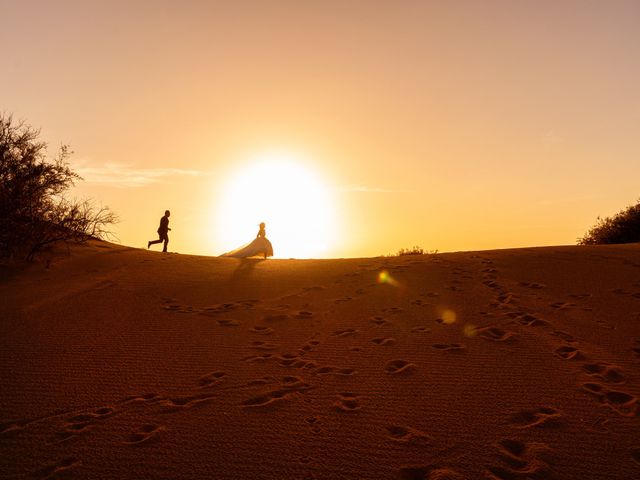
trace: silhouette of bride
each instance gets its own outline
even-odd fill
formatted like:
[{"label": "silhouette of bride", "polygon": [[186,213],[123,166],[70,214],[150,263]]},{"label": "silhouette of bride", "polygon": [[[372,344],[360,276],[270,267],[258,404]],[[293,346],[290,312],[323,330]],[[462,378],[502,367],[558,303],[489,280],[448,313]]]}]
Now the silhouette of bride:
[{"label": "silhouette of bride", "polygon": [[220,256],[239,258],[246,258],[261,255],[263,255],[265,259],[269,256],[273,256],[273,250],[271,242],[266,237],[265,224],[264,222],[259,225],[260,227],[256,238],[250,243],[239,248],[226,253]]}]

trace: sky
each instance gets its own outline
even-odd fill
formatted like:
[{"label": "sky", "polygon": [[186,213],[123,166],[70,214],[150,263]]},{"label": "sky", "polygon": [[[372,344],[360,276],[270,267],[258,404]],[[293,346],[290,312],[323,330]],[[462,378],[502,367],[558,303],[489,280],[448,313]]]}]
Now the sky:
[{"label": "sky", "polygon": [[119,243],[145,249],[165,209],[171,209],[170,250],[188,254],[218,255],[251,240],[264,220],[277,257],[363,257],[389,254],[418,245],[426,250],[448,251],[573,244],[602,216],[612,215],[640,199],[640,1],[355,0],[291,1],[59,1],[0,0],[0,59],[0,111],[39,127],[52,155],[62,143],[72,146],[71,165],[85,178],[70,194],[109,206],[122,220],[114,228]]}]

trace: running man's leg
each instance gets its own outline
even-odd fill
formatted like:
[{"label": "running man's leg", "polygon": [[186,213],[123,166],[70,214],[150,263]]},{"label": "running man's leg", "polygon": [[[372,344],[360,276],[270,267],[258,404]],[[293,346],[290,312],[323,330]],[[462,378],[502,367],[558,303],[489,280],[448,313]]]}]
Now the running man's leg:
[{"label": "running man's leg", "polygon": [[160,233],[158,240],[149,241],[148,244],[148,248],[150,248],[150,246],[155,244],[162,243],[164,240],[162,235]]},{"label": "running man's leg", "polygon": [[164,234],[160,241],[164,241],[163,252],[167,252],[167,246],[169,242],[168,234]]}]

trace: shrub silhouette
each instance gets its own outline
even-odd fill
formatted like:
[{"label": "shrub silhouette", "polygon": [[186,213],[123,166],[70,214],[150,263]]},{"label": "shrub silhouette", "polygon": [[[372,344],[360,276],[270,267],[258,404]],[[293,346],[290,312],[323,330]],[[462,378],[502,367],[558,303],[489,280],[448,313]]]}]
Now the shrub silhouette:
[{"label": "shrub silhouette", "polygon": [[397,256],[418,255],[430,255],[437,254],[438,250],[434,250],[428,251],[419,246],[414,246],[411,248],[402,248],[394,255],[388,255],[391,256]]},{"label": "shrub silhouette", "polygon": [[603,219],[598,217],[596,223],[582,238],[578,240],[578,244],[584,245],[605,244],[616,244],[640,242],[640,199],[637,204],[628,207],[612,217],[607,217]]},{"label": "shrub silhouette", "polygon": [[106,228],[117,221],[117,216],[106,207],[95,208],[90,201],[71,201],[65,197],[65,193],[81,177],[70,168],[67,161],[72,153],[67,145],[62,145],[55,158],[47,159],[47,143],[37,140],[41,132],[22,122],[14,123],[11,115],[0,114],[0,226],[0,258],[25,258],[29,260],[42,249],[58,242],[83,242],[93,237],[104,238],[111,234]]}]

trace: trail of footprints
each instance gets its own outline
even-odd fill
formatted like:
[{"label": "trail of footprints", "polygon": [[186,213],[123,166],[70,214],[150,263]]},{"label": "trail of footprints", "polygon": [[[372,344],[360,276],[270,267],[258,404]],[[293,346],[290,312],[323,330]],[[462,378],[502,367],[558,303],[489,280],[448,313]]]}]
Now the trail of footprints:
[{"label": "trail of footprints", "polygon": [[164,429],[164,427],[153,424],[144,424],[138,429],[134,432],[129,434],[126,438],[124,443],[130,445],[138,445],[149,441],[155,438],[156,435]]},{"label": "trail of footprints", "polygon": [[294,376],[285,376],[279,386],[279,387],[251,397],[241,402],[240,405],[245,408],[252,409],[261,409],[272,406],[275,404],[287,401],[292,396],[296,394],[313,388],[311,385],[305,382],[301,378]]},{"label": "trail of footprints", "polygon": [[73,469],[81,465],[81,461],[73,457],[67,457],[55,463],[50,464],[35,472],[33,476],[35,478],[42,479],[59,478],[63,474],[68,471]]},{"label": "trail of footprints", "polygon": [[[168,398],[152,393],[129,397],[120,402],[118,407],[102,407],[92,411],[79,413],[67,418],[57,440],[65,441],[90,431],[93,425],[118,413],[117,409],[130,404],[146,403],[160,407],[162,413],[178,412],[214,401],[216,388],[227,379],[226,372],[216,370],[202,376],[196,382],[201,392]],[[496,446],[498,463],[487,466],[487,476],[500,480],[546,478],[549,470],[545,457],[548,447],[538,443],[527,443],[513,439],[503,439]],[[605,386],[601,383],[620,385],[626,380],[620,367],[604,362],[582,364],[582,373],[591,379],[581,385],[583,391],[622,415],[631,416],[638,414],[637,398],[625,392]],[[358,373],[354,368],[320,365],[302,357],[317,348],[321,341],[313,339],[300,347],[299,354],[290,353],[278,354],[268,352],[282,348],[277,343],[260,340],[251,341],[250,348],[267,352],[241,358],[247,362],[276,362],[282,367],[302,370],[305,374],[320,378],[327,375],[348,376]],[[244,386],[263,390],[241,401],[239,407],[250,411],[276,408],[316,387],[299,376],[285,375],[279,380],[269,377],[249,381]],[[482,271],[484,284],[496,292],[496,300],[491,306],[507,310],[505,314],[510,320],[526,327],[549,327],[549,322],[529,313],[513,309],[517,303],[513,295],[497,282],[497,271],[491,261],[482,261],[487,267]],[[181,305],[173,299],[165,299],[162,308],[173,313],[196,314],[214,318],[219,327],[241,327],[240,322],[226,316],[236,311],[253,309],[260,301],[254,300],[226,303],[203,308]],[[552,407],[539,407],[514,413],[507,419],[514,429],[562,427],[562,412]],[[282,303],[268,309],[262,320],[267,325],[255,325],[249,329],[251,333],[262,336],[275,335],[278,322],[312,319],[314,313],[306,308],[293,312],[290,304]],[[386,427],[387,438],[394,442],[415,445],[430,445],[434,441],[428,434],[408,426],[390,425]],[[433,465],[400,468],[401,478],[463,478],[455,469]],[[149,423],[138,426],[121,441],[127,445],[144,445],[164,431],[165,426]],[[586,356],[573,344],[578,341],[567,332],[555,331],[551,333],[567,343],[557,348],[555,354],[563,360],[586,360]],[[360,398],[354,392],[341,392],[336,395],[333,407],[338,413],[356,413],[362,408]],[[476,334],[489,342],[512,342],[518,334],[493,326],[474,329]],[[409,375],[418,367],[404,358],[387,361],[382,370],[391,377]],[[36,472],[37,478],[49,478],[82,463],[76,458],[67,458],[58,463],[49,465]],[[397,306],[383,309],[382,314],[369,318],[375,328],[393,325],[388,317],[402,313],[403,309]],[[0,435],[11,435],[21,432],[30,422],[18,420],[0,425]],[[435,343],[431,348],[443,352],[459,352],[467,349],[463,343]],[[338,339],[355,336],[360,332],[352,327],[334,331],[332,336]],[[397,342],[394,337],[378,336],[370,340],[374,346],[389,346]],[[304,419],[314,434],[321,431],[319,418],[312,416]],[[550,307],[560,310],[576,308],[575,302],[555,302]],[[532,282],[520,282],[521,286],[535,290],[544,289],[545,285]],[[432,330],[425,325],[411,328],[414,334],[428,334]],[[433,306],[429,301],[419,299],[409,302],[416,307]],[[568,297],[576,302],[589,297],[585,294],[573,294]],[[634,460],[640,463],[640,448],[630,452]],[[631,350],[640,359],[640,339]],[[420,295],[431,299],[438,297],[439,293],[430,292]],[[335,303],[352,301],[353,297],[338,298]],[[446,322],[436,318],[436,323],[446,328]],[[355,346],[348,349],[355,352],[363,349]],[[324,287],[304,289],[312,292]],[[356,295],[365,294],[360,288]]]},{"label": "trail of footprints", "polygon": [[502,439],[496,445],[496,456],[498,460],[498,464],[486,466],[490,478],[497,480],[518,480],[541,479],[550,478],[551,474],[551,470],[548,461],[548,457],[551,450],[545,443],[526,443],[516,439]]},{"label": "trail of footprints", "polygon": [[[566,343],[556,348],[553,353],[562,360],[582,362],[582,373],[588,376],[591,380],[580,384],[580,388],[605,406],[623,416],[635,416],[640,414],[640,408],[637,397],[626,392],[610,388],[604,384],[622,384],[627,380],[620,367],[606,362],[589,362],[587,356],[577,345],[577,339],[572,335],[564,331],[554,330],[550,334],[562,340]],[[483,270],[485,279],[483,283],[498,293],[497,302],[492,305],[500,308],[516,307],[518,302],[496,281],[498,271],[493,266]],[[528,327],[551,327],[549,322],[529,313],[519,310],[512,310],[505,313],[506,317],[519,324]],[[592,311],[587,307],[580,307],[576,302],[590,298],[590,293],[574,293],[566,296],[572,301],[560,301],[549,304],[555,310],[568,310],[574,308],[581,308],[586,311]],[[476,333],[487,340],[502,341],[508,340],[514,336],[495,327],[490,327],[482,329],[476,329]],[[548,415],[544,412],[521,414],[520,421],[531,417],[533,424],[548,423],[551,418],[554,425],[558,417],[550,411]],[[546,288],[543,284],[527,282],[520,282],[521,286],[536,289]],[[595,319],[599,326],[610,329],[614,327],[602,319]],[[640,358],[640,341],[631,350]],[[518,476],[499,476],[494,473],[495,478],[522,478]],[[628,294],[625,290],[618,289],[613,293]],[[509,295],[509,302],[504,300]],[[494,265],[489,261],[486,265]]]},{"label": "trail of footprints", "polygon": [[66,419],[63,430],[57,433],[58,441],[64,441],[86,432],[97,422],[101,421],[111,416],[115,413],[114,409],[110,407],[102,407],[90,412],[77,414],[71,417]]}]

